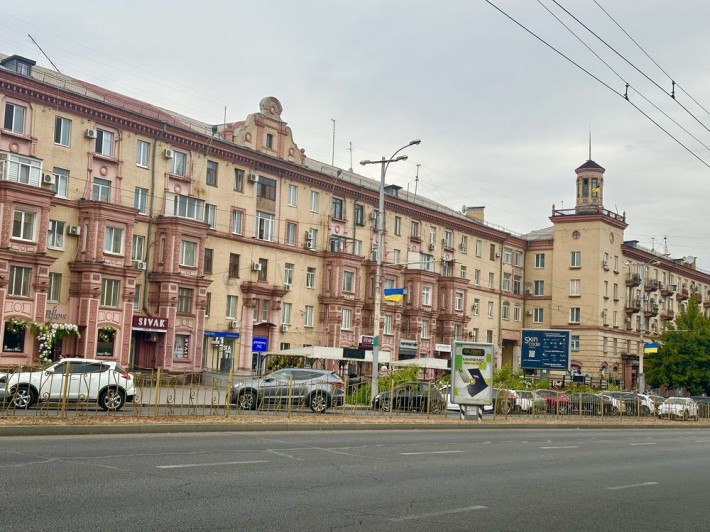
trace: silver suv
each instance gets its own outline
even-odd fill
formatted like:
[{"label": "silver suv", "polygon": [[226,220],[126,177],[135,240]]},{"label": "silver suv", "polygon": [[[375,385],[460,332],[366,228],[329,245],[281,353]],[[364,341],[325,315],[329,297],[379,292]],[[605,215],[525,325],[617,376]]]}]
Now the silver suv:
[{"label": "silver suv", "polygon": [[342,406],[344,399],[344,382],[334,371],[305,368],[283,368],[265,376],[239,380],[233,387],[231,401],[241,409],[248,410],[254,410],[261,405],[292,405],[296,406],[303,405],[309,407],[313,412],[323,413],[332,406]]}]

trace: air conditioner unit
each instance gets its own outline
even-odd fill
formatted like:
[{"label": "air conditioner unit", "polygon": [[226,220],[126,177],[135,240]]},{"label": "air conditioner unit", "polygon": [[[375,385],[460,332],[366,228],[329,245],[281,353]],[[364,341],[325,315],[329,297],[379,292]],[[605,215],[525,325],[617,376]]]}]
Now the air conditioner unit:
[{"label": "air conditioner unit", "polygon": [[284,285],[284,289],[287,291],[291,291],[292,289],[292,284],[288,283],[285,283]]},{"label": "air conditioner unit", "polygon": [[135,265],[136,269],[144,271],[147,269],[147,264],[145,261],[137,260],[139,261],[135,261]]},{"label": "air conditioner unit", "polygon": [[286,324],[282,324],[280,330],[285,333],[286,332],[288,331],[289,326]]},{"label": "air conditioner unit", "polygon": [[55,175],[51,174],[44,174],[42,180],[43,184],[45,184],[54,185],[56,181]]},{"label": "air conditioner unit", "polygon": [[435,249],[435,245],[434,243],[430,243],[428,246],[428,248],[431,252],[432,251]]},{"label": "air conditioner unit", "polygon": [[496,258],[500,258],[501,254],[500,252],[496,252],[495,255]]},{"label": "air conditioner unit", "polygon": [[533,312],[528,310],[528,311],[525,312],[525,315],[528,316],[532,316],[533,314]]},{"label": "air conditioner unit", "polygon": [[532,295],[532,290],[526,289],[525,291],[525,295]]},{"label": "air conditioner unit", "polygon": [[460,243],[459,246],[459,250],[464,251],[465,249],[465,245],[462,243]]},{"label": "air conditioner unit", "polygon": [[80,226],[70,225],[69,224],[67,231],[68,235],[78,236],[81,234],[81,230]]},{"label": "air conditioner unit", "polygon": [[252,271],[262,271],[262,264],[257,262],[256,263],[252,263],[251,267]]},{"label": "air conditioner unit", "polygon": [[167,159],[172,159],[174,156],[174,151],[170,149],[165,149],[164,152],[164,157]]},{"label": "air conditioner unit", "polygon": [[86,129],[85,133],[85,137],[91,139],[96,139],[97,137],[97,131],[94,129]]},{"label": "air conditioner unit", "polygon": [[377,219],[378,213],[377,211],[372,211],[369,216],[370,220],[374,221],[375,220]]},{"label": "air conditioner unit", "polygon": [[315,244],[313,240],[311,239],[310,239],[305,242],[305,246],[304,247],[309,250],[315,250]]},{"label": "air conditioner unit", "polygon": [[468,331],[468,334],[469,338],[473,338],[474,336],[474,331]]},{"label": "air conditioner unit", "polygon": [[249,182],[252,183],[257,183],[259,178],[258,174],[254,173],[250,173],[248,177]]},{"label": "air conditioner unit", "polygon": [[239,324],[238,321],[239,320],[231,320],[229,323],[229,328],[232,329],[237,329]]}]

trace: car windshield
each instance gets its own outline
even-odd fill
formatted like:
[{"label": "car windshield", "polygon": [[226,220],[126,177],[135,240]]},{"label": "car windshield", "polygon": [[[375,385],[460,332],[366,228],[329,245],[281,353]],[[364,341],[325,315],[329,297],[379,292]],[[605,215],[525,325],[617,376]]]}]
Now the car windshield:
[{"label": "car windshield", "polygon": [[666,400],[666,403],[671,404],[683,404],[684,402],[685,401],[681,398],[670,398]]}]

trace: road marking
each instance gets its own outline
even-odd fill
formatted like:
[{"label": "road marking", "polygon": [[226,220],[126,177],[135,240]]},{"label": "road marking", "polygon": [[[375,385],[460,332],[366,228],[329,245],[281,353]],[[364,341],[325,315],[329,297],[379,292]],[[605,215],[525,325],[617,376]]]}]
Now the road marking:
[{"label": "road marking", "polygon": [[568,446],[546,446],[538,447],[541,449],[567,449],[576,448],[580,447],[575,445],[572,445]]},{"label": "road marking", "polygon": [[655,445],[658,443],[654,442],[643,442],[641,443],[630,443],[631,446],[651,445]]},{"label": "road marking", "polygon": [[695,440],[695,443],[705,443],[710,442],[710,440]]},{"label": "road marking", "polygon": [[181,468],[202,467],[210,467],[228,465],[242,465],[247,464],[266,463],[269,461],[263,460],[253,460],[251,461],[244,461],[222,462],[205,463],[185,464],[166,465],[160,466],[156,466],[156,468],[167,469]]},{"label": "road marking", "polygon": [[403,452],[399,454],[401,455],[416,455],[439,454],[445,454],[462,453],[465,451],[459,450],[450,450],[446,451],[437,451],[415,452]]},{"label": "road marking", "polygon": [[642,483],[629,485],[610,487],[606,489],[613,490],[629,489],[632,488],[641,487],[655,485],[660,484],[657,482],[646,482]]},{"label": "road marking", "polygon": [[422,514],[415,514],[403,516],[396,518],[388,518],[389,521],[398,522],[413,520],[424,519],[432,517],[436,517],[479,510],[487,508],[484,506],[476,505],[478,506],[472,506],[441,511]]}]

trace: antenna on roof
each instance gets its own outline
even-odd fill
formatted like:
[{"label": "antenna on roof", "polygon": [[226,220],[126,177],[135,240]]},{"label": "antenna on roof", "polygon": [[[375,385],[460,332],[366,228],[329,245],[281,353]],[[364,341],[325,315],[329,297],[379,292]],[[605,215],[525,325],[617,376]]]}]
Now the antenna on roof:
[{"label": "antenna on roof", "polygon": [[29,33],[28,36],[39,50],[54,68],[57,72],[61,74],[60,70],[58,68],[54,63],[47,55],[35,40]]},{"label": "antenna on roof", "polygon": [[667,235],[664,235],[664,250],[663,255],[667,257],[671,255],[670,254],[668,250],[667,241]]},{"label": "antenna on roof", "polygon": [[349,144],[350,160],[350,165],[349,172],[353,172],[352,157],[352,151],[353,153],[352,147],[352,143],[350,140]]},{"label": "antenna on roof", "polygon": [[417,164],[416,167],[415,186],[414,196],[416,197],[417,193],[419,177],[418,175],[420,166],[420,164]]},{"label": "antenna on roof", "polygon": [[588,160],[592,161],[592,142],[591,129],[591,125],[589,128],[589,158]]}]

